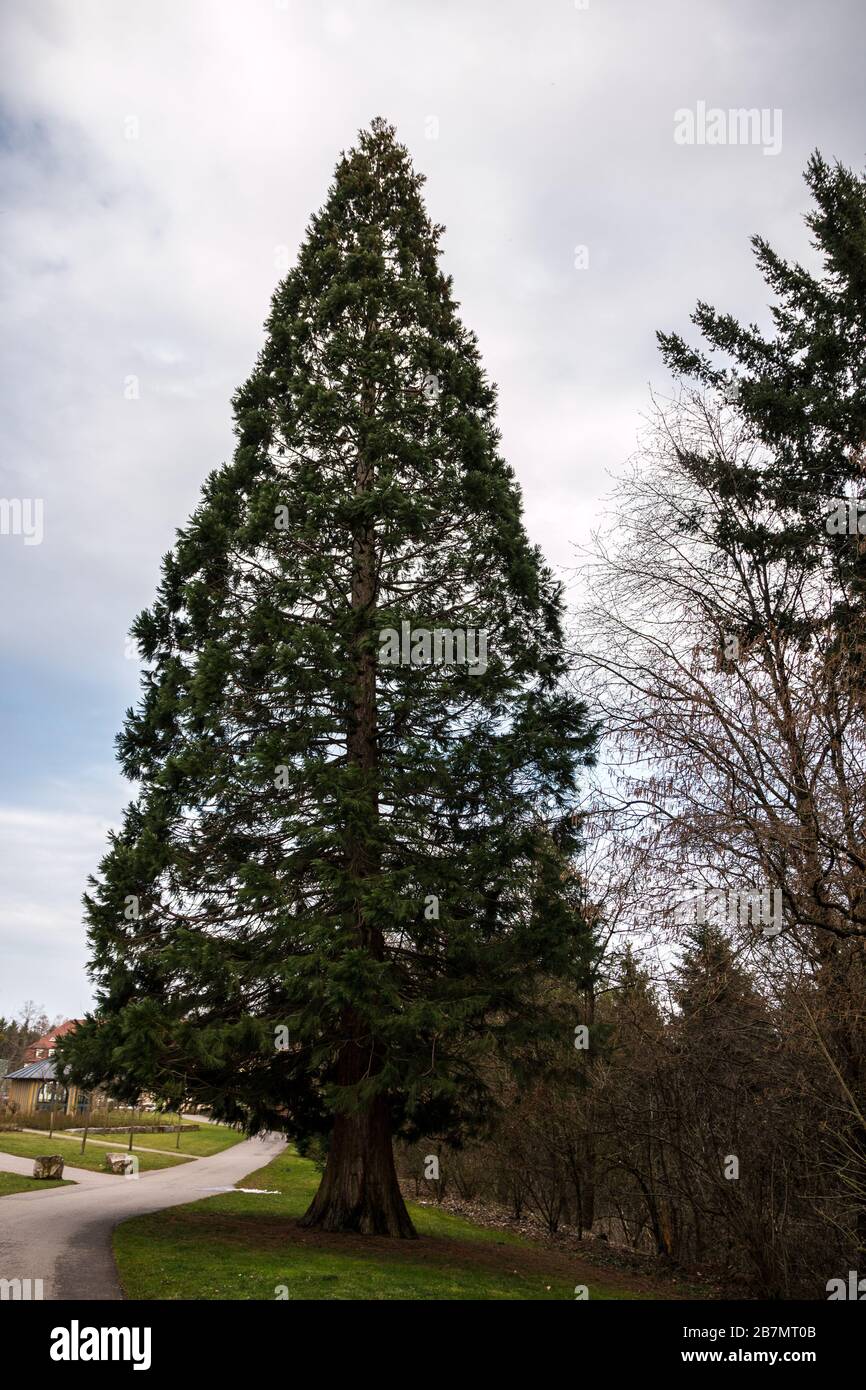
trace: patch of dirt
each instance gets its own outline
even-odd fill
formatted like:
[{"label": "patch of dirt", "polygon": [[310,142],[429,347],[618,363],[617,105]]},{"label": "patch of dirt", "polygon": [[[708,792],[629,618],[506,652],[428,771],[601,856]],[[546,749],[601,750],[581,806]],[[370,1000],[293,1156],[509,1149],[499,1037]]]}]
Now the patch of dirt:
[{"label": "patch of dirt", "polygon": [[[590,1270],[594,1270],[594,1277],[613,1284],[612,1274],[618,1272],[632,1277],[636,1289],[654,1292],[656,1297],[677,1300],[743,1298],[744,1294],[719,1281],[715,1271],[666,1266],[656,1257],[594,1237],[583,1236],[573,1227],[563,1226],[555,1233],[550,1233],[542,1220],[529,1213],[517,1219],[507,1210],[455,1197],[446,1197],[440,1202],[426,1200],[407,1188],[403,1195],[418,1206],[444,1210],[484,1227],[504,1230],[522,1236],[550,1252],[570,1252]],[[587,1278],[576,1282],[592,1282]]]}]

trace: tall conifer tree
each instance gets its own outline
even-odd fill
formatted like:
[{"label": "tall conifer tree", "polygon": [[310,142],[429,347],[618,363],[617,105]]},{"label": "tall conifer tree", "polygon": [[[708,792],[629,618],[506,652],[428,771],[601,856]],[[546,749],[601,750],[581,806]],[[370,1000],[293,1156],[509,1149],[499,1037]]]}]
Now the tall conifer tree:
[{"label": "tall conifer tree", "polygon": [[768,334],[700,301],[692,317],[710,351],[688,346],[679,334],[658,334],[664,360],[675,375],[721,390],[766,450],[749,463],[733,465],[725,459],[695,458],[694,467],[705,480],[714,474],[721,496],[732,492],[766,504],[768,524],[735,538],[745,551],[784,560],[791,551],[830,576],[839,589],[828,632],[855,688],[866,686],[866,509],[860,509],[858,532],[853,512],[841,529],[834,516],[833,500],[847,496],[866,497],[866,177],[838,163],[830,164],[817,152],[810,158],[804,175],[815,204],[805,218],[819,263],[815,271],[783,259],[760,235],[751,238],[756,260],[771,295],[773,328]]},{"label": "tall conifer tree", "polygon": [[328,1138],[325,1175],[304,1222],[327,1229],[414,1235],[396,1180],[392,1151],[394,1133],[457,1135],[485,1117],[491,1054],[516,1058],[551,1025],[544,978],[581,978],[591,952],[568,867],[577,834],[569,815],[577,768],[591,757],[593,738],[584,709],[565,689],[559,587],[525,535],[518,487],[498,451],[494,395],[437,260],[442,229],[429,221],[406,150],[379,119],[340,162],[325,206],[311,221],[296,267],[276,289],[257,366],[235,398],[237,450],[207,481],[201,503],[166,559],[158,599],[133,626],[145,664],[142,700],[117,741],[123,770],[140,785],[86,898],[99,1007],[65,1049],[66,1071],[131,1101],[143,1089],[168,1102],[195,1099],[229,1121]]}]

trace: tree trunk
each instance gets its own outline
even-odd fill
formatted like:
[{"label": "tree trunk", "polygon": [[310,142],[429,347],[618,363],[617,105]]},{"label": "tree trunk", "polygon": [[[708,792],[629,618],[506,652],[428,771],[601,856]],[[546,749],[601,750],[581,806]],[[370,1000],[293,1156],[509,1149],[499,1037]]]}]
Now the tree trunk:
[{"label": "tree trunk", "polygon": [[[394,1163],[388,1102],[384,1096],[376,1096],[364,1110],[336,1114],[322,1183],[299,1225],[334,1232],[356,1232],[412,1239],[417,1237],[400,1191]],[[361,523],[354,535],[351,607],[359,622],[354,637],[354,678],[347,727],[347,761],[362,774],[360,794],[367,800],[373,843],[379,810],[375,781],[377,761],[376,676],[377,655],[365,641],[367,619],[376,599],[377,573],[374,527]],[[337,1086],[350,1087],[376,1074],[381,1064],[374,1039],[353,1010],[347,1009],[343,1018],[345,1039],[336,1064]],[[359,890],[346,923],[357,943],[379,960],[385,955],[382,930],[367,920]],[[370,842],[353,835],[347,844],[346,865],[358,888],[379,870],[377,852]],[[355,495],[361,496],[372,487],[373,470],[362,445],[356,461]],[[369,418],[373,411],[373,390],[367,386],[362,393],[362,416]]]},{"label": "tree trunk", "polygon": [[385,1100],[379,1096],[365,1112],[336,1116],[325,1172],[315,1198],[299,1223],[301,1227],[334,1232],[349,1232],[412,1239],[417,1237],[399,1188],[393,1157],[389,1119]]},{"label": "tree trunk", "polygon": [[[399,1187],[393,1155],[390,1119],[386,1098],[377,1095],[366,1109],[336,1115],[325,1170],[316,1196],[299,1224],[303,1227],[335,1232],[356,1232],[410,1239],[417,1238]],[[338,1085],[354,1085],[376,1066],[369,1044],[355,1036],[343,1045],[337,1067]],[[346,1019],[347,1031],[357,1033],[357,1021],[349,1014]]]}]

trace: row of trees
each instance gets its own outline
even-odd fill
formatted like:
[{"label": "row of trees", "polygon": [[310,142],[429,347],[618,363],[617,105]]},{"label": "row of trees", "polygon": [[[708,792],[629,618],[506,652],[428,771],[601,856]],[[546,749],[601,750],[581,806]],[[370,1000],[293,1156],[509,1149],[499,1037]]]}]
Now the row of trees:
[{"label": "row of trees", "polygon": [[[680,383],[676,397],[655,403],[639,458],[617,493],[614,520],[585,559],[577,623],[576,680],[602,712],[611,755],[595,801],[612,834],[629,848],[642,903],[630,905],[631,928],[648,931],[663,962],[670,959],[682,925],[671,905],[686,894],[778,894],[779,922],[768,932],[738,917],[724,922],[719,944],[746,973],[748,992],[731,975],[729,1061],[746,1049],[754,1092],[744,1136],[773,1138],[764,1155],[765,1187],[738,1239],[770,1292],[785,1290],[810,1268],[821,1286],[840,1270],[826,1267],[828,1229],[836,1231],[851,1268],[866,1246],[866,652],[864,531],[856,501],[840,510],[850,523],[839,528],[837,499],[862,496],[866,442],[866,182],[815,155],[807,168],[816,269],[786,263],[758,237],[753,244],[773,300],[771,335],[700,304],[694,316],[707,350],[690,350],[678,336],[659,335],[663,356]],[[718,1145],[738,1153],[738,1126],[724,1103],[743,1088],[717,1090],[709,1074],[707,1170],[718,1169]],[[686,1008],[675,990],[673,1027],[682,1034]],[[695,1225],[683,1200],[676,1207],[685,1228]],[[700,1247],[696,1226],[686,1244]]]},{"label": "row of trees", "polygon": [[[553,1234],[566,1226],[663,1259],[674,1268],[711,1273],[730,1290],[766,1297],[822,1297],[828,1280],[856,1267],[858,1187],[849,1161],[846,1107],[832,1103],[838,1091],[834,1069],[802,1009],[801,984],[789,980],[780,998],[771,999],[719,929],[707,925],[689,930],[662,992],[657,978],[627,949],[592,1001],[594,1046],[588,1051],[561,1048],[526,1088],[503,1088],[501,1117],[490,1134],[456,1152],[419,1142],[400,1151],[400,1169],[417,1194],[431,1201],[451,1196],[500,1207],[516,1219],[531,1214]],[[821,1019],[814,990],[809,1001],[812,1017]]]},{"label": "row of trees", "polygon": [[[866,1241],[866,1050],[864,1046],[864,538],[825,527],[830,500],[859,487],[866,434],[866,184],[845,169],[810,161],[817,271],[788,265],[757,240],[758,260],[775,298],[771,337],[700,305],[695,317],[709,350],[660,336],[678,394],[656,403],[640,453],[579,573],[573,639],[567,639],[562,592],[523,531],[519,490],[498,449],[494,395],[437,260],[441,230],[429,221],[407,153],[380,120],[340,162],[333,187],[273,305],[258,366],[236,398],[238,450],[207,482],[201,505],[166,561],[159,599],[134,627],[145,664],[142,700],[118,740],[122,765],[138,790],[86,899],[99,1008],[62,1048],[67,1075],[131,1101],[145,1089],[177,1104],[193,1100],[250,1129],[277,1126],[328,1154],[307,1225],[413,1236],[392,1160],[393,1134],[423,1154],[447,1150],[452,1176],[496,1146],[495,1189],[517,1208],[530,1201],[552,1226],[567,1218],[686,1260],[717,1260],[775,1294],[806,1286],[842,1250],[856,1255]],[[744,923],[704,924],[685,940],[677,902],[714,889],[779,892],[781,929],[770,937]],[[415,659],[380,665],[380,634],[407,629],[486,632],[485,669]],[[601,729],[605,761],[588,782]],[[590,1046],[574,1050],[575,1029],[586,1025]]]}]

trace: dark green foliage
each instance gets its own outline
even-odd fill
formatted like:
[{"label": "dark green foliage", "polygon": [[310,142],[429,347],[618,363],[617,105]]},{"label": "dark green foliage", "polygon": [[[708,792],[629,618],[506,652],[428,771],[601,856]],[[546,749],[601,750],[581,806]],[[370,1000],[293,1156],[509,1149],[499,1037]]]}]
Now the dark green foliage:
[{"label": "dark green foliage", "polygon": [[[233,461],[208,477],[200,505],[165,561],[158,599],[133,628],[146,663],[142,698],[117,741],[122,767],[141,786],[86,898],[99,1010],[62,1048],[70,1074],[130,1101],[144,1089],[168,1102],[203,1101],[222,1119],[309,1136],[329,1131],[334,1110],[360,1108],[384,1094],[395,1124],[443,1133],[481,1119],[488,1105],[484,1075],[491,1053],[509,1056],[552,1027],[538,978],[582,979],[592,950],[566,871],[578,837],[569,817],[577,770],[594,744],[583,707],[565,691],[559,588],[523,530],[519,489],[498,451],[494,395],[437,261],[441,228],[430,225],[408,155],[379,120],[340,162],[325,206],[312,220],[295,268],[276,289],[257,366],[235,398],[238,443]],[[414,627],[488,630],[488,666],[482,675],[460,665],[379,665],[380,633],[405,621]],[[358,1082],[337,1086],[336,1064],[348,1017],[372,1064]]]},{"label": "dark green foliage", "polygon": [[864,602],[866,595],[866,549],[856,535],[827,533],[826,520],[832,499],[846,495],[866,496],[866,179],[838,164],[830,165],[815,152],[804,175],[816,205],[806,218],[822,266],[819,275],[782,259],[762,237],[753,237],[756,261],[772,294],[773,335],[766,338],[754,324],[747,325],[700,302],[693,317],[712,353],[692,349],[677,335],[658,334],[665,362],[674,373],[721,391],[731,366],[739,399],[735,406],[751,436],[765,448],[750,463],[733,466],[722,458],[691,461],[723,496],[726,489],[765,507],[766,524],[751,525],[749,532],[719,539],[740,545],[744,552],[782,561],[791,553],[831,576],[839,591],[831,623],[833,638],[850,661],[853,680],[862,678],[866,653],[863,640]]}]

